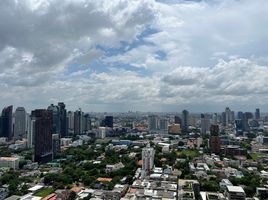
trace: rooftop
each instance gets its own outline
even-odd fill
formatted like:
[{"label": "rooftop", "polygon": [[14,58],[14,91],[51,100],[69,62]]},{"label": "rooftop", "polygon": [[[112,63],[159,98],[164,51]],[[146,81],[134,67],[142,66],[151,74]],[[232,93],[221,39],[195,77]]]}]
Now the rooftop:
[{"label": "rooftop", "polygon": [[0,160],[13,161],[18,160],[20,158],[14,157],[0,157]]},{"label": "rooftop", "polygon": [[245,193],[243,188],[240,186],[227,186],[228,193],[229,192],[234,192]]}]

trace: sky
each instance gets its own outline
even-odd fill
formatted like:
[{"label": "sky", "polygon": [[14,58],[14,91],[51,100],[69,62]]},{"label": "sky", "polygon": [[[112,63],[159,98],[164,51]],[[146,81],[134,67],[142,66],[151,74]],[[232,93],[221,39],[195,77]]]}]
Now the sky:
[{"label": "sky", "polygon": [[181,112],[182,108],[195,112],[204,112],[223,111],[227,105],[234,110],[254,111],[258,106],[263,111],[268,111],[268,0],[124,0],[0,0],[0,106],[4,107],[8,105],[23,106],[28,110],[39,108],[46,108],[49,104],[64,101],[68,110],[75,110],[79,108],[88,112],[118,112],[132,111]]}]

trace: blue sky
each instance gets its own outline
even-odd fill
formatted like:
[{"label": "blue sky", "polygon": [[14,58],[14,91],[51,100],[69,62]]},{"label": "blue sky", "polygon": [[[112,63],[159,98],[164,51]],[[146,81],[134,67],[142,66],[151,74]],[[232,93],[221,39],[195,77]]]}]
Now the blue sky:
[{"label": "blue sky", "polygon": [[63,101],[67,104],[68,109],[74,110],[80,107],[86,111],[161,111],[180,111],[185,108],[193,112],[220,111],[228,106],[237,110],[253,110],[257,107],[267,111],[268,89],[268,48],[266,44],[268,39],[267,19],[268,2],[264,0],[200,0],[196,1],[174,0],[66,0],[62,1],[54,0],[3,0],[0,4],[0,18],[3,19],[0,24],[0,89],[2,93],[0,103],[3,107],[10,104],[17,106],[24,106],[27,110],[46,107],[51,103]]}]

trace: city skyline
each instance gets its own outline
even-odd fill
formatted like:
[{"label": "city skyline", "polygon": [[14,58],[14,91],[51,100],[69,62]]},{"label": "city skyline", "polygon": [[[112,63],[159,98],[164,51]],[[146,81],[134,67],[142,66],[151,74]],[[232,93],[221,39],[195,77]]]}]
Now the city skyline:
[{"label": "city skyline", "polygon": [[267,83],[268,75],[268,50],[265,44],[268,38],[268,31],[265,25],[267,16],[268,2],[264,0],[255,1],[247,0],[242,1],[230,0],[200,0],[196,1],[172,0],[144,0],[134,1],[130,0],[114,1],[103,0],[99,1],[79,0],[58,1],[54,0],[5,0],[0,3],[0,18],[3,19],[0,25],[0,88],[2,92],[0,103],[1,107],[13,104],[15,108],[23,105],[27,111],[37,108],[46,108],[50,103],[65,102],[69,110],[76,110],[80,107],[87,112],[93,111],[98,112],[152,111],[165,112],[187,110],[191,112],[218,112],[228,106],[234,110],[250,111],[254,112],[255,108],[260,108],[262,112],[268,111],[268,107],[266,103],[268,99]]}]

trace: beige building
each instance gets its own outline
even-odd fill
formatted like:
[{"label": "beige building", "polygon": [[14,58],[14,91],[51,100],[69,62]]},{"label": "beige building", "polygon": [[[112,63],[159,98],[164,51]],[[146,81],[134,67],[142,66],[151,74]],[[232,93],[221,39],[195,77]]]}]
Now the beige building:
[{"label": "beige building", "polygon": [[5,167],[15,169],[15,170],[19,168],[19,158],[13,157],[0,157],[0,167]]}]

